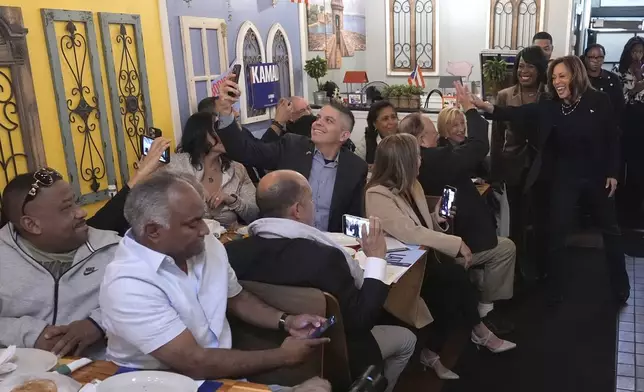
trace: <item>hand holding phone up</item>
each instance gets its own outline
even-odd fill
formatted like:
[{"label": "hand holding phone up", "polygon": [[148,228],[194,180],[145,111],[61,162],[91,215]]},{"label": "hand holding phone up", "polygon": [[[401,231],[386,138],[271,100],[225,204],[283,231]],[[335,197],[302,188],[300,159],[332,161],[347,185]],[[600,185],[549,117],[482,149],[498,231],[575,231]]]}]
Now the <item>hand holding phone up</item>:
[{"label": "hand holding phone up", "polygon": [[239,87],[237,82],[239,75],[234,74],[235,71],[233,69],[233,73],[226,78],[220,87],[219,94],[219,98],[216,103],[216,110],[219,115],[230,115],[233,109],[232,108],[233,104],[237,102],[241,94]]},{"label": "hand holding phone up", "polygon": [[369,229],[363,223],[362,231],[363,235],[359,241],[363,251],[367,257],[375,257],[383,259],[386,257],[387,247],[384,232],[379,218],[375,217],[369,217]]}]

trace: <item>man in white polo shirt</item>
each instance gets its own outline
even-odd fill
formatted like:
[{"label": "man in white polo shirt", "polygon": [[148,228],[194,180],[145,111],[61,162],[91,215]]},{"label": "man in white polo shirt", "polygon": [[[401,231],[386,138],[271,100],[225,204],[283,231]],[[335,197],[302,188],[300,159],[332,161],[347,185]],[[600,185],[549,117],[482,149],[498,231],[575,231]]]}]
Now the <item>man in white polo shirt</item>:
[{"label": "man in white polo shirt", "polygon": [[[134,187],[125,203],[125,216],[132,228],[119,244],[112,263],[107,267],[100,293],[100,303],[103,313],[103,323],[108,340],[107,357],[120,366],[144,369],[169,368],[196,379],[237,378],[301,362],[317,347],[328,339],[308,339],[309,332],[323,322],[323,318],[307,315],[291,316],[269,306],[241,288],[230,266],[223,246],[209,231],[203,219],[205,208],[200,185],[187,178],[167,173],[161,173]],[[291,334],[278,349],[256,351],[232,350],[231,330],[226,317],[227,310],[244,321],[259,327],[283,330]]]}]

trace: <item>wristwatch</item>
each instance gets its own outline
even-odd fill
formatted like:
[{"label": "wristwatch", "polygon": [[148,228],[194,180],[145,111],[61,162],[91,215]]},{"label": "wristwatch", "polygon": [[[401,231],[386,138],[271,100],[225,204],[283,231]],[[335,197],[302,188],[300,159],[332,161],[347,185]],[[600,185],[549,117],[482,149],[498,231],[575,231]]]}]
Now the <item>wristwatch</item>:
[{"label": "wristwatch", "polygon": [[282,124],[275,120],[273,120],[272,123],[272,125],[276,126],[281,132],[284,132],[285,130],[285,128]]},{"label": "wristwatch", "polygon": [[287,332],[286,329],[286,318],[290,315],[286,313],[283,313],[280,318],[278,324],[278,329],[281,331]]}]

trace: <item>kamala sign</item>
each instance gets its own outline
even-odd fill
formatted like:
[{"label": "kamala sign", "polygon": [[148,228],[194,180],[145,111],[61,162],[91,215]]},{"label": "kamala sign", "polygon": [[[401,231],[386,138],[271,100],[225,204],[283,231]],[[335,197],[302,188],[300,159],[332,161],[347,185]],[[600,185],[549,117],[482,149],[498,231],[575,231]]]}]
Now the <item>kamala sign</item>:
[{"label": "kamala sign", "polygon": [[261,63],[248,66],[247,72],[249,91],[250,89],[249,100],[250,106],[256,109],[261,109],[276,106],[281,98],[280,85],[280,74],[278,64],[274,63]]}]

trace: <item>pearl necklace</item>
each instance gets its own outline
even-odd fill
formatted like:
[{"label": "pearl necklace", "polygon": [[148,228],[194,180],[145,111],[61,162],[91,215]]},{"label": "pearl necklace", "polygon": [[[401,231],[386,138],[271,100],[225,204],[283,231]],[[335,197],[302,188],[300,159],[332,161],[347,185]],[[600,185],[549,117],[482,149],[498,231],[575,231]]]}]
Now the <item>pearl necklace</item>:
[{"label": "pearl necklace", "polygon": [[578,105],[581,99],[581,98],[574,103],[570,105],[566,104],[562,102],[561,111],[564,116],[567,116],[574,112]]}]

